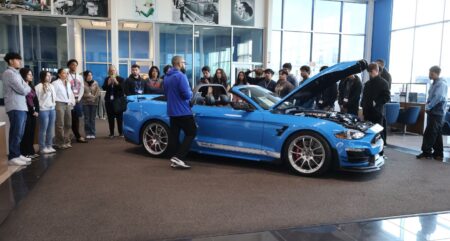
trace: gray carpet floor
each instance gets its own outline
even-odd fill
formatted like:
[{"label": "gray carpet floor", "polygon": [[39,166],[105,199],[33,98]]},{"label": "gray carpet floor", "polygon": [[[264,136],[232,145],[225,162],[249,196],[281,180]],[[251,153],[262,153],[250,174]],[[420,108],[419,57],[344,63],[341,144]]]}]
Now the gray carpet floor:
[{"label": "gray carpet floor", "polygon": [[[363,175],[343,173],[334,173],[321,178],[305,178],[293,175],[282,167],[268,164],[190,154],[191,171],[170,169],[168,160],[150,158],[142,149],[117,138],[112,140],[101,137],[87,144],[74,144],[73,148],[58,153],[57,159],[31,192],[16,208],[0,227],[0,240],[144,240],[210,236],[330,223],[344,222],[365,219],[437,211],[450,210],[450,165],[432,160],[423,161],[417,160],[411,155],[391,150],[386,151],[389,159],[381,172]],[[106,136],[106,122],[98,121],[99,136]]]}]

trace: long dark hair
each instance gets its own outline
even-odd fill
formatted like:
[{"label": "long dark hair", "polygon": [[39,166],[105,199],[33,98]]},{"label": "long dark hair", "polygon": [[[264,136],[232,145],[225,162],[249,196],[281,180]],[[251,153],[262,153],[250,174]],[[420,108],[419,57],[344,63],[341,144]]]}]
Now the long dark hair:
[{"label": "long dark hair", "polygon": [[59,70],[58,68],[57,75],[58,79],[59,77],[59,75],[64,71],[66,70],[64,68],[60,68]]},{"label": "long dark hair", "polygon": [[[248,83],[245,73],[242,71],[240,71],[237,76],[236,78],[235,85],[235,86],[240,85],[247,85]],[[242,74],[244,77],[242,81],[242,84],[241,81],[239,80],[239,76]]]},{"label": "long dark hair", "polygon": [[40,82],[43,86],[43,92],[46,93],[47,89],[49,83],[46,80],[47,75],[49,72],[44,70],[40,72],[39,77]]},{"label": "long dark hair", "polygon": [[93,71],[87,70],[83,72],[83,79],[86,80],[89,74],[92,74],[92,72]]},{"label": "long dark hair", "polygon": [[152,79],[152,72],[155,68],[157,72],[157,76],[156,79],[159,79],[160,75],[160,71],[158,67],[156,66],[152,66],[149,71],[148,73],[149,79]]},{"label": "long dark hair", "polygon": [[[228,86],[227,79],[227,77],[223,69],[222,68],[218,68],[215,73],[213,79],[213,83],[216,83],[221,84],[225,86]],[[217,76],[217,71],[221,71],[222,76],[219,80]]]},{"label": "long dark hair", "polygon": [[19,72],[20,72],[20,74],[25,82],[27,82],[27,83],[30,87],[34,88],[34,85],[33,80],[28,83],[26,79],[27,79],[28,72],[29,74],[31,71],[31,69],[27,68],[21,68]]}]

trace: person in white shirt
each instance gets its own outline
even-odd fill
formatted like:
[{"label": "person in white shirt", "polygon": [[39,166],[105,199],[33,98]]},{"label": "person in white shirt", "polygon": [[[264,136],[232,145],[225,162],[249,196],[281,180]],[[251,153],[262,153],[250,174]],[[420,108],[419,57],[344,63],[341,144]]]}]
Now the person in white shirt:
[{"label": "person in white shirt", "polygon": [[75,103],[75,98],[72,91],[70,83],[67,79],[68,74],[66,70],[62,68],[58,70],[58,79],[51,83],[55,87],[56,99],[56,107],[55,105],[56,113],[55,141],[56,146],[61,149],[66,149],[71,147],[70,133],[72,120],[71,115],[71,111]]},{"label": "person in white shirt", "polygon": [[73,94],[76,102],[74,107],[71,112],[72,118],[72,131],[75,137],[77,142],[82,143],[87,143],[84,137],[82,137],[79,130],[80,128],[80,118],[83,117],[83,112],[81,100],[83,96],[84,92],[84,82],[82,74],[79,74],[76,72],[78,64],[78,60],[72,59],[67,62],[67,67],[69,68],[68,79],[70,83]]},{"label": "person in white shirt", "polygon": [[36,94],[39,102],[39,106],[40,112],[38,117],[39,119],[39,133],[38,140],[40,152],[42,154],[49,154],[57,151],[53,148],[53,142],[55,122],[56,112],[55,114],[56,98],[56,94],[54,86],[50,83],[52,75],[47,71],[40,71],[40,83],[37,85],[35,87]]}]

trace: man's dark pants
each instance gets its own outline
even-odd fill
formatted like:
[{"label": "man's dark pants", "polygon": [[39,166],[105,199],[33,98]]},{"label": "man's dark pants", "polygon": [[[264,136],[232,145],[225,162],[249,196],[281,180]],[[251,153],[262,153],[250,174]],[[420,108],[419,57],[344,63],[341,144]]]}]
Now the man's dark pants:
[{"label": "man's dark pants", "polygon": [[[196,135],[196,131],[197,129],[194,117],[191,115],[188,116],[170,117],[170,140],[172,140],[172,150],[176,152],[174,156],[181,160],[183,160],[187,155],[189,151],[191,144],[194,139]],[[183,130],[185,136],[180,146],[179,142],[179,138],[180,130]]]},{"label": "man's dark pants", "polygon": [[428,114],[427,119],[427,125],[423,137],[422,148],[422,152],[428,155],[438,156],[443,157],[443,145],[442,134],[443,120],[443,116],[434,115],[432,114]]}]

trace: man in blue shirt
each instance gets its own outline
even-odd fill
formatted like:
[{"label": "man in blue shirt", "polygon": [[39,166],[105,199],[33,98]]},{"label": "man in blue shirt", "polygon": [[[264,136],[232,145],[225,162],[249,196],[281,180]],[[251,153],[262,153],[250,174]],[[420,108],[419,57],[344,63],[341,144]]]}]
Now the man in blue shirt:
[{"label": "man in blue shirt", "polygon": [[446,81],[442,78],[439,77],[441,70],[439,66],[432,66],[429,71],[429,77],[433,82],[429,91],[428,96],[427,102],[425,108],[427,115],[427,125],[423,136],[422,149],[422,153],[416,156],[419,159],[429,159],[433,158],[437,160],[443,160],[443,150],[442,129],[445,112],[446,111],[447,93],[448,89]]},{"label": "man in blue shirt", "polygon": [[[170,159],[171,163],[171,167],[178,168],[191,168],[183,160],[187,155],[191,144],[196,135],[196,125],[190,105],[190,101],[193,94],[187,78],[185,74],[185,60],[180,56],[174,56],[172,59],[172,69],[167,74],[164,79],[163,86],[164,84],[164,91],[167,98],[167,113],[170,118],[170,137],[169,142],[172,142],[175,151],[177,150],[174,156]],[[180,146],[178,142],[180,130],[183,130],[185,137]]]}]

